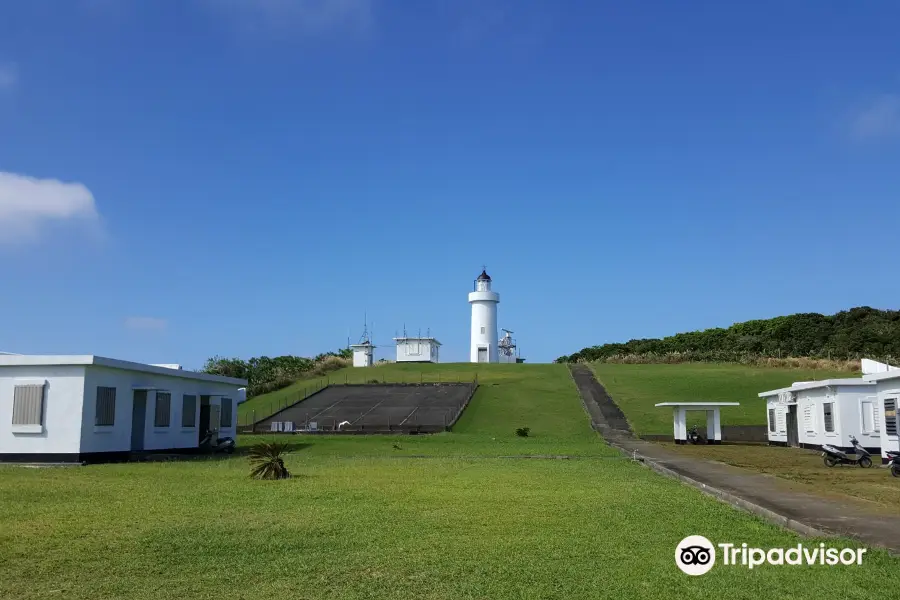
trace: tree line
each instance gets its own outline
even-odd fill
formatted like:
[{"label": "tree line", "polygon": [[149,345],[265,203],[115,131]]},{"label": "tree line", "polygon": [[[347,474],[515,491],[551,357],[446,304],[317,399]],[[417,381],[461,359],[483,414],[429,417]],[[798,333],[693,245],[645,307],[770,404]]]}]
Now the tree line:
[{"label": "tree line", "polygon": [[342,349],[335,352],[326,352],[311,358],[289,355],[274,357],[261,356],[248,359],[230,358],[216,356],[208,359],[201,370],[206,373],[248,380],[247,398],[255,396],[285,387],[304,377],[318,376],[350,365],[352,360],[352,350]]},{"label": "tree line", "polygon": [[866,357],[881,359],[900,357],[900,311],[875,309],[870,307],[857,307],[831,315],[803,313],[769,319],[741,322],[728,327],[681,333],[664,338],[634,339],[624,343],[612,343],[585,348],[571,355],[558,357],[555,362],[598,361],[637,356],[668,356],[680,354],[690,356],[691,360],[729,362],[748,356],[779,358],[797,357],[847,359]]}]

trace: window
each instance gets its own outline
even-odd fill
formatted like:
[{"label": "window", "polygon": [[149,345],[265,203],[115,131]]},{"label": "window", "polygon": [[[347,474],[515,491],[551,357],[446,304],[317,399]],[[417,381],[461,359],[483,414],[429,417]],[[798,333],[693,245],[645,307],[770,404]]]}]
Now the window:
[{"label": "window", "polygon": [[776,432],[776,424],[775,409],[773,408],[768,410],[769,430],[771,432]]},{"label": "window", "polygon": [[183,395],[182,418],[182,427],[189,428],[195,427],[196,419],[196,413],[197,397],[194,395]]},{"label": "window", "polygon": [[897,399],[895,398],[884,399],[884,432],[888,435],[897,435],[897,417],[896,413],[897,405]]},{"label": "window", "polygon": [[815,433],[815,414],[813,410],[813,406],[810,404],[805,404],[803,410],[803,415],[804,427],[805,431],[811,433]]},{"label": "window", "polygon": [[44,384],[31,384],[29,385],[18,385],[14,387],[14,392],[12,418],[12,425],[17,426],[41,426],[43,423],[43,402]]},{"label": "window", "polygon": [[115,420],[116,396],[116,387],[106,387],[98,386],[97,390],[95,418],[95,426],[114,426]]},{"label": "window", "polygon": [[482,326],[480,329],[480,333],[483,334],[485,334],[486,328]]},{"label": "window", "polygon": [[824,421],[824,427],[825,431],[830,433],[834,432],[833,402],[823,403]]},{"label": "window", "polygon": [[879,428],[873,402],[868,400],[864,400],[860,402],[861,413],[862,433],[879,433]]},{"label": "window", "polygon": [[222,398],[221,402],[220,423],[220,428],[230,428],[232,425],[232,400],[229,398]]},{"label": "window", "polygon": [[170,426],[171,418],[171,394],[168,392],[156,392],[156,399],[154,423],[154,427],[162,428],[166,428]]}]

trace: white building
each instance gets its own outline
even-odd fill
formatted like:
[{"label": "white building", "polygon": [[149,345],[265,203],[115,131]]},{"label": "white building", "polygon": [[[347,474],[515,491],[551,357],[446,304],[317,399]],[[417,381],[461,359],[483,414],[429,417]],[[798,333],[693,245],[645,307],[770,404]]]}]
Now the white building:
[{"label": "white building", "polygon": [[848,450],[852,448],[850,436],[856,437],[860,444],[871,452],[878,452],[881,447],[880,416],[876,408],[875,384],[859,378],[848,378],[806,382],[796,382],[792,386],[760,393],[759,397],[766,399],[768,438],[771,444],[819,449],[824,443]]},{"label": "white building", "polygon": [[374,363],[374,350],[375,346],[367,339],[365,339],[358,344],[349,345],[352,351],[353,363],[353,367],[371,367]]},{"label": "white building", "polygon": [[405,336],[393,338],[396,343],[396,362],[424,362],[439,363],[439,348],[441,344],[438,340],[432,337],[410,337]]},{"label": "white building", "polygon": [[87,462],[126,458],[130,452],[196,449],[201,439],[210,431],[217,431],[219,436],[236,437],[237,401],[243,397],[244,380],[89,355],[59,356],[27,355],[2,355],[0,359],[0,461],[55,462]]},{"label": "white building", "polygon": [[494,363],[498,362],[498,345],[497,312],[500,299],[499,294],[491,290],[491,278],[484,269],[474,282],[474,290],[468,294],[468,301],[472,307],[471,329],[470,362],[487,362]]},{"label": "white building", "polygon": [[891,370],[864,375],[863,380],[874,384],[876,396],[876,417],[883,428],[881,448],[882,461],[887,462],[887,451],[900,451],[900,438],[898,438],[898,421],[897,412],[900,407],[900,370]]}]

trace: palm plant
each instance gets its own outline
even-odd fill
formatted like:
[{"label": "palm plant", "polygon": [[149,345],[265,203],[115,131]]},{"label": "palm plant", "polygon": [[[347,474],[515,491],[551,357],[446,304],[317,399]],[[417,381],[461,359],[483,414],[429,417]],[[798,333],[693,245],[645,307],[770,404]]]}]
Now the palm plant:
[{"label": "palm plant", "polygon": [[252,466],[251,477],[255,479],[272,480],[285,479],[291,476],[284,464],[282,456],[287,452],[289,446],[285,443],[273,442],[263,442],[252,446],[249,452],[249,459]]}]

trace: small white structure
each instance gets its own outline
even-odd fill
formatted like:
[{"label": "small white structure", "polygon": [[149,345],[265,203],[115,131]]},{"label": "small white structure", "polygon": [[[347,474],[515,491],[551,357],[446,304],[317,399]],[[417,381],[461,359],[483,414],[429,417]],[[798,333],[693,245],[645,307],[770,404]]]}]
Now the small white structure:
[{"label": "small white structure", "polygon": [[876,397],[875,406],[875,418],[882,427],[881,444],[882,462],[887,462],[887,451],[900,451],[900,437],[898,437],[898,409],[900,409],[900,370],[889,370],[872,374],[864,375],[863,379],[868,382],[874,384]]},{"label": "small white structure", "polygon": [[877,452],[881,446],[880,417],[876,408],[875,385],[861,378],[847,378],[805,382],[795,382],[792,386],[760,393],[759,397],[766,399],[768,437],[770,444],[817,449],[825,443],[847,450],[853,449],[850,436],[856,437],[860,444],[871,452]]},{"label": "small white structure", "polygon": [[89,355],[2,355],[0,359],[0,461],[55,462],[78,462],[124,458],[131,452],[195,449],[210,430],[221,436],[236,437],[237,400],[243,397],[241,391],[248,383],[244,380]]},{"label": "small white structure", "polygon": [[361,343],[350,345],[352,351],[353,363],[353,367],[371,367],[374,363],[374,349],[375,347],[369,340],[365,339]]},{"label": "small white structure", "polygon": [[439,363],[439,348],[441,344],[438,340],[432,337],[409,337],[405,336],[393,338],[396,343],[396,362],[422,362]]},{"label": "small white structure", "polygon": [[654,405],[658,407],[673,407],[674,438],[675,444],[685,444],[687,440],[686,413],[690,411],[701,411],[706,413],[707,422],[706,439],[708,444],[720,444],[722,438],[720,408],[724,406],[739,406],[738,402],[665,402]]},{"label": "small white structure", "polygon": [[468,301],[472,308],[471,327],[470,362],[477,363],[498,363],[498,345],[497,312],[500,299],[499,294],[491,290],[492,279],[484,269],[474,282],[474,290],[468,294]]}]

